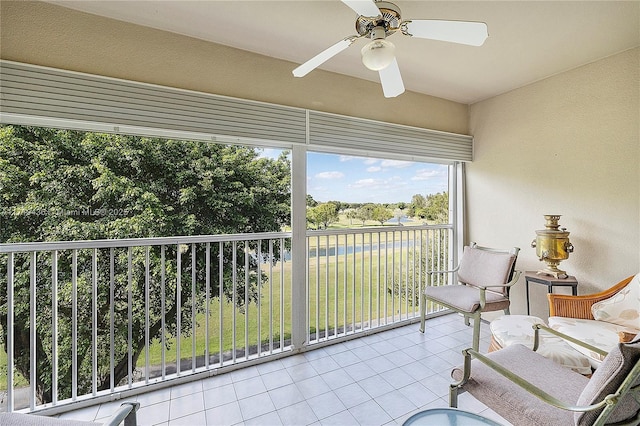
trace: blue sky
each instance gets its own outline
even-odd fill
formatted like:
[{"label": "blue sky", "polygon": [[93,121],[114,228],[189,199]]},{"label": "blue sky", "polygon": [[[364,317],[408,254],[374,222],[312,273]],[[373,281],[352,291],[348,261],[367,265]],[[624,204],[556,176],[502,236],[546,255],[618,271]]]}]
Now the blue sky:
[{"label": "blue sky", "polygon": [[382,203],[410,202],[413,195],[418,194],[426,195],[447,190],[448,180],[448,167],[444,165],[339,155],[316,153],[309,153],[307,164],[307,191],[317,202],[324,202],[332,200],[363,203],[367,202]]},{"label": "blue sky", "polygon": [[[362,203],[370,202],[375,203],[385,203],[410,202],[413,195],[418,194],[426,195],[446,191],[448,184],[448,167],[444,165],[428,163],[412,162],[309,152],[307,164],[307,191],[317,202],[325,202],[331,200]],[[265,150],[264,155],[272,157],[276,150]]]}]

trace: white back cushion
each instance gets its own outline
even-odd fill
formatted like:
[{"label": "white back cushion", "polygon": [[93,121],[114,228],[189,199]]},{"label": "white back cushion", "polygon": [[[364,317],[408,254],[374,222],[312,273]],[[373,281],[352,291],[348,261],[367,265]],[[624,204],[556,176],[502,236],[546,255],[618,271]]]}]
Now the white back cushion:
[{"label": "white back cushion", "polygon": [[626,286],[613,296],[609,298],[593,304],[591,309],[594,319],[636,329],[640,329],[640,274],[638,274]]}]

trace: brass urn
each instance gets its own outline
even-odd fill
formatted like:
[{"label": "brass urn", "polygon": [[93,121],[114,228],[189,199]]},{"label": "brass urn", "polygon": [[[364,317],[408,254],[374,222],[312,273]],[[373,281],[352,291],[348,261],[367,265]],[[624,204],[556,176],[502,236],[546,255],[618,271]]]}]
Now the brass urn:
[{"label": "brass urn", "polygon": [[567,278],[567,273],[557,268],[561,261],[567,259],[574,249],[573,245],[569,242],[569,232],[558,224],[561,215],[544,215],[546,221],[545,226],[546,229],[535,231],[537,236],[535,240],[532,241],[531,246],[536,249],[536,254],[540,261],[546,262],[546,268],[538,271],[539,274],[544,274],[553,276],[558,279],[563,278]]}]

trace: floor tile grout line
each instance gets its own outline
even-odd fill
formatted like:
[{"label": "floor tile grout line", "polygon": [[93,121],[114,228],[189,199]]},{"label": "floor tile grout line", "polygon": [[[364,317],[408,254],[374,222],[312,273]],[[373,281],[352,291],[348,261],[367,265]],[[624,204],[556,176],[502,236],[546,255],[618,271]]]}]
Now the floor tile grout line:
[{"label": "floor tile grout line", "polygon": [[[334,349],[330,350],[331,345],[317,350],[322,351],[315,354],[311,351],[301,355],[305,359],[288,365],[280,359],[277,365],[260,369],[254,366],[255,371],[240,373],[230,376],[231,380],[205,389],[203,380],[198,391],[189,394],[172,397],[171,392],[179,387],[169,388],[168,399],[154,402],[151,406],[165,402],[169,403],[167,423],[170,425],[176,420],[201,413],[207,418],[207,412],[220,406],[207,407],[206,392],[231,384],[234,394],[230,401],[238,406],[243,423],[264,416],[276,414],[283,424],[282,412],[287,409],[303,402],[311,407],[316,397],[330,395],[339,399],[337,392],[348,386],[357,385],[362,389],[361,383],[374,377],[386,383],[391,389],[388,394],[398,393],[403,389],[416,384],[423,384],[425,379],[402,378],[397,381],[389,380],[389,372],[423,360],[433,359],[437,370],[432,369],[422,363],[430,377],[446,380],[442,374],[451,369],[451,357],[470,337],[471,331],[454,324],[454,319],[442,320],[433,326],[443,325],[449,331],[439,336],[419,338],[412,335],[417,329],[409,331],[409,327],[415,328],[415,324],[407,326],[407,330],[395,329],[382,332],[376,335],[378,339],[368,339],[356,344],[347,342],[338,343]],[[367,393],[367,398],[360,403],[323,417],[312,408],[311,411],[319,424],[326,419],[341,414],[353,416],[354,408],[372,402],[391,419],[390,424],[401,421],[411,413],[425,408],[412,400],[406,401],[415,407],[406,412],[406,407],[398,409],[405,412],[401,415],[394,414],[394,406],[386,407],[380,402],[387,394],[373,396]],[[300,401],[278,407],[271,392],[289,385],[294,385],[299,392],[297,384],[309,379],[319,379],[327,388],[318,393],[312,392],[303,395]],[[388,359],[403,353],[407,355],[400,364],[388,369],[384,366],[374,374],[358,379],[347,374],[356,365],[371,365],[372,360]],[[183,397],[193,397],[200,394],[203,410],[172,419],[171,402]],[[259,396],[267,396],[275,409],[246,419],[247,413],[242,412],[239,401]],[[239,398],[236,386],[245,381],[258,378],[265,390]],[[338,370],[350,378],[336,387],[327,381],[326,375]],[[308,377],[295,380],[292,371],[296,366],[300,369],[309,368],[314,372]],[[266,382],[278,372],[287,374],[288,379],[278,381],[276,385]],[[425,406],[446,402],[445,397],[433,392],[436,398]],[[437,343],[434,353],[424,347],[427,342]],[[388,352],[381,353],[380,349],[387,351],[386,345],[391,340],[396,346]],[[488,337],[481,337],[481,345],[488,345]],[[424,357],[420,357],[419,352],[428,350]],[[338,367],[333,370],[330,365],[333,361]],[[98,415],[101,405],[95,411],[94,417]],[[482,404],[482,411],[491,410]],[[453,345],[457,339],[460,345]],[[340,364],[336,359],[340,360],[344,365]]]}]

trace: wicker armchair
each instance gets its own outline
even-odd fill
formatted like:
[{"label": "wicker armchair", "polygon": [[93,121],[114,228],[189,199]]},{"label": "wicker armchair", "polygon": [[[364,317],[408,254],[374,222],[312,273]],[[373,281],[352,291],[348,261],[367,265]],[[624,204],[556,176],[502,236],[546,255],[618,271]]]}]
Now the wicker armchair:
[{"label": "wicker armchair", "polygon": [[598,293],[587,295],[577,296],[557,294],[548,294],[550,316],[554,316],[583,319],[594,319],[591,311],[591,306],[596,302],[607,299],[611,297],[627,285],[633,279],[632,275],[612,287],[608,289]]},{"label": "wicker armchair", "polygon": [[[640,333],[640,328],[637,322],[626,310],[617,312],[619,314],[625,312],[624,317],[613,317],[609,319],[604,319],[601,313],[608,314],[606,310],[627,309],[623,307],[625,302],[629,306],[633,306],[634,295],[640,285],[640,274],[625,279],[612,287],[601,292],[588,295],[576,296],[553,294],[548,294],[550,313],[548,321],[549,326],[554,329],[607,352],[619,342],[628,342]],[[588,350],[568,341],[568,343],[575,349],[588,357],[592,367],[597,368],[604,357],[601,353]],[[599,314],[594,317],[592,313],[595,303],[609,300],[604,305],[597,308]],[[636,308],[640,314],[640,305],[635,304]],[[614,307],[619,304],[619,308]]]}]

